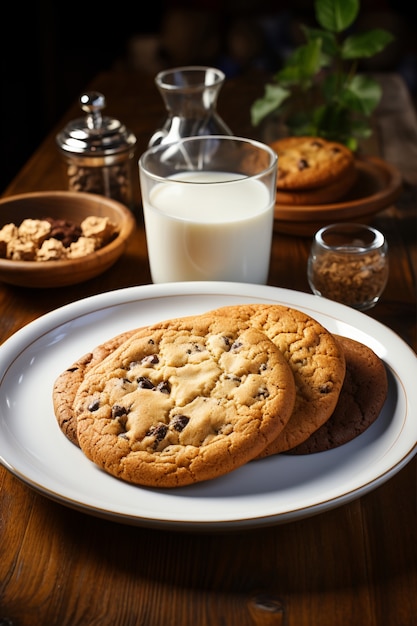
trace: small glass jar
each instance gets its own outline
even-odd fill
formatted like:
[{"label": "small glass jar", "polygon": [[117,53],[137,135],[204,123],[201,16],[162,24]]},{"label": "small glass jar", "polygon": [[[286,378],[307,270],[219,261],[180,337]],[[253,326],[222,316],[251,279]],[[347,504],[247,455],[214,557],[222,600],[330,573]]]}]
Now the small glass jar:
[{"label": "small glass jar", "polygon": [[308,262],[308,278],[309,284],[314,294],[345,304],[361,311],[372,308],[378,301],[387,283],[389,270],[387,245],[384,235],[374,228],[366,225],[351,223],[338,223],[323,227],[315,234]]},{"label": "small glass jar", "polygon": [[56,141],[65,164],[69,190],[93,193],[110,197],[124,204],[133,210],[133,173],[132,166],[136,141],[136,136],[118,120],[102,115],[102,111],[106,105],[105,98],[100,92],[86,92],[80,96],[80,106],[88,115],[70,122],[57,136]]}]

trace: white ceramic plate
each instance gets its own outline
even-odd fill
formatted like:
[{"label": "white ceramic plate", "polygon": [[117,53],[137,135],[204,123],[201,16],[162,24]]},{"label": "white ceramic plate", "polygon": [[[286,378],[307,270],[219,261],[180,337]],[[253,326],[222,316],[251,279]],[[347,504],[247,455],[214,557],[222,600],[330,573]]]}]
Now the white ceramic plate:
[{"label": "white ceramic plate", "polygon": [[[205,530],[258,527],[306,517],[346,503],[368,492],[385,482],[409,462],[417,450],[417,358],[413,351],[391,330],[363,314],[342,305],[308,294],[270,287],[230,283],[208,283],[201,282],[143,286],[110,292],[75,302],[43,316],[20,330],[0,347],[0,461],[14,475],[42,494],[65,505],[97,516],[131,524],[157,528]],[[364,342],[385,361],[389,374],[389,394],[382,413],[367,431],[351,442],[334,450],[307,456],[280,455],[253,462],[219,479],[173,490],[141,488],[121,481],[105,473],[89,461],[60,431],[54,415],[51,396],[53,383],[58,374],[90,349],[123,331],[172,317],[203,312],[222,305],[247,302],[276,302],[297,308],[316,318],[329,330]]]}]

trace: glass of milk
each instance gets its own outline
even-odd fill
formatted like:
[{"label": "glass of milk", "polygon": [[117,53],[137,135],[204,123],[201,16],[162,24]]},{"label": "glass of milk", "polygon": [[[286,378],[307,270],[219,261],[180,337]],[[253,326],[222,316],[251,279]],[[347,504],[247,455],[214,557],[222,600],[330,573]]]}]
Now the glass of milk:
[{"label": "glass of milk", "polygon": [[277,154],[268,146],[250,139],[223,135],[186,137],[170,144],[162,144],[149,148],[139,159],[140,182],[148,251],[152,281],[156,283],[183,281],[227,281],[263,284],[267,282],[270,260],[276,190]]}]

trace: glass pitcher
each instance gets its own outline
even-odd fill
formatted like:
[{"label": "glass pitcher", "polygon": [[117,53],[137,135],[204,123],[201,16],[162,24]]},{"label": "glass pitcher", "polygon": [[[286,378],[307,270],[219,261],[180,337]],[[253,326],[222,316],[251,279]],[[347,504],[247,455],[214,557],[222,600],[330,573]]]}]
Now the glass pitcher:
[{"label": "glass pitcher", "polygon": [[167,117],[162,127],[153,134],[149,142],[149,147],[162,143],[170,143],[189,136],[210,135],[232,135],[233,133],[223,121],[216,111],[218,95],[225,80],[225,74],[220,70],[215,68],[203,66],[185,66],[162,71],[155,78],[156,85],[163,99],[167,112]]}]

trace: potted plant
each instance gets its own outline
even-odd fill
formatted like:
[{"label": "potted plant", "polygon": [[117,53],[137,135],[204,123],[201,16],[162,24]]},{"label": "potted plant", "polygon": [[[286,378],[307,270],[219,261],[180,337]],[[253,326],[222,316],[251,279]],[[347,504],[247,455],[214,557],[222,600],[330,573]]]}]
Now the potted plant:
[{"label": "potted plant", "polygon": [[271,83],[266,84],[263,97],[255,101],[251,108],[251,118],[253,126],[258,126],[263,120],[277,113],[286,127],[288,135],[301,136],[318,136],[345,144],[354,152],[358,147],[358,141],[371,135],[370,117],[380,100],[382,94],[380,85],[371,77],[358,72],[359,61],[373,56],[384,49],[394,38],[387,30],[377,28],[364,32],[355,33],[351,28],[360,11],[360,0],[314,0],[315,16],[320,28],[301,26],[306,42],[295,49],[283,66],[274,76]]}]

